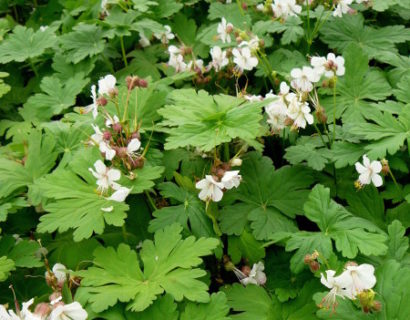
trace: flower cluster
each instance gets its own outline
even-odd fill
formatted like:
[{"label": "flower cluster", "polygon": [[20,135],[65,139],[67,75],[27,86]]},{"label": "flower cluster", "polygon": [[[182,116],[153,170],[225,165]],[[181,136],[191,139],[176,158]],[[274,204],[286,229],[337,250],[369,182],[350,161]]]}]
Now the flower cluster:
[{"label": "flower cluster", "polygon": [[301,13],[302,7],[297,4],[296,0],[275,0],[273,1],[267,1],[263,4],[258,4],[256,7],[258,11],[261,11],[266,13],[273,14],[274,18],[284,21],[291,16],[295,16]]},{"label": "flower cluster", "polygon": [[[93,100],[93,104],[85,108],[84,113],[92,112],[95,119],[99,113],[100,108],[105,119],[105,127],[102,131],[99,126],[92,124],[94,131],[90,138],[88,145],[97,146],[106,160],[118,165],[121,164],[129,171],[144,166],[144,158],[141,152],[141,146],[140,135],[137,123],[134,123],[134,128],[131,130],[128,123],[121,121],[117,115],[112,115],[103,108],[107,105],[109,98],[115,105],[117,102],[118,89],[115,87],[116,83],[116,78],[110,74],[98,80],[98,99],[97,97],[95,84],[91,88]],[[96,183],[98,186],[97,190],[100,194],[105,195],[111,190],[113,191],[107,199],[119,202],[124,202],[131,190],[116,183],[121,178],[121,171],[114,168],[108,168],[103,161],[99,160],[94,163],[94,168],[89,168],[89,170],[97,180]],[[127,89],[130,91],[137,87],[146,87],[148,82],[136,76],[126,78]],[[112,207],[105,209],[109,211]]]},{"label": "flower cluster", "polygon": [[379,173],[382,172],[383,166],[380,161],[374,161],[370,162],[369,158],[365,155],[363,155],[363,164],[356,162],[355,165],[356,171],[360,174],[356,185],[360,188],[365,185],[368,185],[372,183],[376,187],[380,187],[383,183],[383,179]]},{"label": "flower cluster", "polygon": [[335,9],[332,14],[335,17],[341,17],[345,14],[349,13],[353,13],[356,11],[349,6],[355,2],[359,4],[364,3],[364,4],[368,4],[369,0],[337,0]]},{"label": "flower cluster", "polygon": [[49,296],[49,302],[42,302],[36,305],[34,311],[29,310],[34,302],[34,298],[33,298],[26,302],[22,303],[22,309],[19,308],[16,301],[16,311],[12,310],[7,310],[5,306],[0,305],[0,320],[65,320],[69,319],[76,320],[85,320],[88,316],[87,312],[83,309],[80,303],[76,302],[65,304],[62,300],[62,292],[64,285],[68,280],[72,283],[76,283],[75,279],[67,277],[67,275],[70,271],[63,265],[59,263],[56,263],[51,270],[46,271],[45,276],[47,284],[55,291]]},{"label": "flower cluster", "polygon": [[[337,306],[337,302],[336,297],[347,298],[353,300],[357,298],[364,297],[364,295],[369,295],[374,296],[372,289],[376,283],[376,278],[374,274],[374,267],[369,264],[365,264],[357,265],[354,261],[346,264],[345,270],[340,275],[336,276],[336,271],[332,270],[326,270],[326,277],[322,272],[321,277],[321,283],[331,290],[322,300],[320,307],[328,308],[332,307],[333,311]],[[375,301],[371,300],[369,305],[363,306],[364,310],[366,308],[371,309]]]},{"label": "flower cluster", "polygon": [[201,200],[205,201],[209,201],[218,202],[222,199],[224,190],[229,190],[233,188],[237,188],[240,184],[242,178],[239,174],[239,170],[234,170],[230,171],[230,164],[223,164],[219,167],[214,167],[212,170],[213,175],[206,175],[204,179],[201,180],[196,183],[196,188],[201,190],[198,196]]},{"label": "flower cluster", "polygon": [[228,256],[224,256],[224,266],[227,271],[233,271],[236,276],[241,283],[245,286],[252,284],[259,286],[265,285],[267,278],[264,272],[265,268],[264,263],[261,261],[253,264],[252,268],[248,265],[242,266],[241,270],[236,267],[230,260]]}]

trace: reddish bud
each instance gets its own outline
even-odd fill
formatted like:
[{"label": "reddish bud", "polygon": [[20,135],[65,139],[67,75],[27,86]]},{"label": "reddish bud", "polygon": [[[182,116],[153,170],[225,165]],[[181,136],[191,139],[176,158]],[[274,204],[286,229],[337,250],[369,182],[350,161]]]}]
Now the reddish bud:
[{"label": "reddish bud", "polygon": [[312,259],[310,254],[306,254],[304,258],[304,264],[311,264],[309,263],[313,260]]},{"label": "reddish bud", "polygon": [[376,300],[374,301],[373,302],[373,306],[372,306],[374,311],[378,312],[381,311],[382,307],[382,303],[380,301]]},{"label": "reddish bud", "polygon": [[122,131],[122,126],[121,124],[117,122],[118,123],[114,123],[112,127],[113,127],[113,130],[117,133],[121,133]]},{"label": "reddish bud", "polygon": [[248,8],[246,3],[244,1],[242,4],[242,8],[243,10],[247,10]]},{"label": "reddish bud", "polygon": [[100,106],[105,106],[108,102],[106,98],[102,96],[98,98],[97,101],[97,105]]},{"label": "reddish bud", "polygon": [[320,264],[316,261],[311,261],[309,265],[310,270],[313,272],[315,272],[319,270],[320,268]]},{"label": "reddish bud", "polygon": [[125,158],[127,155],[127,148],[125,147],[120,147],[116,149],[116,151],[117,155],[121,158]]},{"label": "reddish bud", "polygon": [[143,157],[139,157],[135,159],[130,159],[131,163],[131,167],[134,169],[138,168],[142,168],[144,166],[144,162],[145,162]]},{"label": "reddish bud", "polygon": [[250,266],[246,265],[242,267],[241,270],[246,276],[250,276],[249,275],[251,271],[251,270]]},{"label": "reddish bud", "polygon": [[136,131],[132,133],[131,138],[131,139],[135,139],[135,138],[139,140],[141,140],[141,136],[139,132],[137,131]]},{"label": "reddish bud", "polygon": [[138,86],[144,88],[146,88],[148,86],[148,82],[146,80],[142,79],[140,79],[138,83]]},{"label": "reddish bud", "polygon": [[34,314],[35,314],[39,316],[43,319],[44,318],[50,313],[51,309],[49,304],[47,303],[42,302],[42,303],[37,304],[36,308],[35,306]]},{"label": "reddish bud", "polygon": [[103,134],[103,139],[106,140],[110,140],[112,136],[111,132],[109,131],[105,131]]}]

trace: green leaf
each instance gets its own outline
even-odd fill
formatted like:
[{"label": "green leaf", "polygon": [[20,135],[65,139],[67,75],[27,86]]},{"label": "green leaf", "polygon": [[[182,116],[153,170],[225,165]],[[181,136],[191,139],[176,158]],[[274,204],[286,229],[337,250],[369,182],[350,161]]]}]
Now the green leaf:
[{"label": "green leaf", "polygon": [[[224,17],[228,23],[232,23],[235,28],[245,29],[250,28],[251,24],[251,20],[250,16],[242,11],[236,3],[228,4],[223,4],[219,2],[212,2],[209,8],[209,12],[208,16],[209,20],[221,19]],[[216,34],[216,28],[215,31]]]},{"label": "green leaf", "polygon": [[50,135],[43,135],[40,130],[31,130],[28,139],[28,147],[27,158],[24,165],[19,162],[5,158],[0,158],[0,198],[7,197],[17,190],[21,188],[27,187],[31,189],[34,182],[39,178],[48,173],[55,164],[57,154],[54,150],[55,144],[54,138]]},{"label": "green leaf", "polygon": [[302,21],[298,16],[292,16],[288,18],[284,22],[278,21],[257,21],[255,28],[260,32],[262,31],[270,33],[282,33],[281,44],[285,45],[299,41],[304,34],[303,28],[301,27]]},{"label": "green leaf", "polygon": [[410,94],[408,89],[410,85],[410,75],[406,75],[408,76],[404,76],[397,85],[398,89],[393,90],[394,95],[396,96],[398,100],[402,101],[405,103],[409,103],[410,101]]},{"label": "green leaf", "polygon": [[228,320],[232,318],[226,316],[229,314],[229,308],[227,304],[227,298],[223,292],[219,292],[211,294],[210,302],[206,304],[200,304],[188,303],[186,306],[184,311],[181,315],[180,320]]},{"label": "green leaf", "polygon": [[[343,116],[344,122],[354,123],[362,120],[369,112],[370,102],[383,100],[391,94],[391,89],[389,84],[384,75],[379,70],[369,69],[368,65],[369,61],[365,52],[356,44],[350,44],[343,53],[346,61],[346,72],[345,77],[337,81],[336,90],[336,111],[335,108],[333,97],[324,99],[323,104],[325,106],[327,114],[332,114],[336,112],[336,118]],[[330,116],[328,121],[332,121]]]},{"label": "green leaf", "polygon": [[405,236],[406,230],[398,220],[394,220],[388,227],[388,232],[389,236],[387,257],[395,259],[399,262],[403,259],[404,255],[408,252],[409,244],[409,239]]},{"label": "green leaf", "polygon": [[327,153],[328,155],[327,149],[322,148],[318,148],[313,144],[304,143],[300,144],[286,148],[286,153],[284,157],[287,160],[292,164],[299,164],[305,161],[307,162],[307,165],[315,170],[319,171],[323,170],[325,166],[328,162]]},{"label": "green leaf", "polygon": [[245,287],[239,284],[234,284],[233,286],[226,290],[226,295],[228,300],[228,304],[236,313],[232,315],[232,319],[243,320],[282,320],[280,306],[276,299],[271,299],[264,288],[254,285],[249,285]]},{"label": "green leaf", "polygon": [[257,263],[265,257],[265,251],[261,243],[256,240],[252,235],[252,234],[244,230],[239,237],[232,236],[228,237],[228,253],[233,263],[236,264],[240,262],[241,258],[245,258],[250,264]]},{"label": "green leaf", "polygon": [[260,134],[261,125],[259,123],[262,118],[261,114],[260,103],[252,103],[246,102],[242,99],[226,95],[210,96],[207,92],[202,90],[197,93],[192,89],[182,89],[171,92],[169,96],[173,104],[166,106],[158,111],[164,118],[162,125],[173,129],[168,130],[169,135],[166,140],[165,147],[166,150],[190,146],[197,147],[204,151],[210,151],[215,147],[225,142],[229,142],[236,138],[242,139],[249,144],[260,149],[260,143],[255,140]]},{"label": "green leaf", "polygon": [[10,91],[11,87],[7,84],[6,84],[2,78],[7,77],[9,74],[5,72],[0,72],[0,98],[4,95]]},{"label": "green leaf", "polygon": [[1,258],[0,256],[0,282],[6,280],[9,276],[11,271],[15,270],[15,266],[13,260],[8,259],[6,256],[2,256]]},{"label": "green leaf", "polygon": [[387,112],[383,113],[375,110],[365,116],[366,118],[373,122],[359,123],[351,128],[351,132],[359,136],[372,141],[369,145],[365,146],[365,150],[367,151],[367,155],[371,158],[383,158],[388,153],[393,155],[403,146],[405,142],[410,136],[410,112],[409,108],[406,108],[400,113],[398,118]]},{"label": "green leaf", "polygon": [[157,218],[150,221],[149,231],[154,232],[176,222],[180,223],[186,230],[192,230],[193,235],[198,237],[205,236],[209,237],[214,235],[211,221],[207,216],[205,212],[205,206],[198,197],[197,192],[180,187],[170,182],[159,184],[158,188],[161,190],[161,194],[166,198],[172,199],[176,201],[180,204],[162,208],[153,212],[153,216]]},{"label": "green leaf", "polygon": [[320,30],[322,40],[332,48],[344,53],[350,43],[354,43],[363,48],[363,49],[370,58],[378,58],[378,55],[383,52],[392,52],[397,53],[398,51],[394,44],[398,43],[402,43],[410,40],[410,34],[404,26],[398,25],[383,27],[377,29],[368,26],[364,26],[364,17],[360,14],[355,15],[347,15],[340,19],[336,18],[330,19],[328,21]]},{"label": "green leaf", "polygon": [[44,31],[38,30],[35,32],[32,28],[27,28],[24,26],[18,25],[13,29],[13,33],[9,35],[10,36],[1,42],[0,47],[0,63],[7,63],[11,61],[23,62],[24,61],[42,55],[47,48],[53,47],[56,42],[57,38],[54,33],[53,28],[48,28]]},{"label": "green leaf", "polygon": [[38,231],[43,233],[56,231],[63,232],[71,229],[75,229],[73,235],[75,241],[90,238],[93,233],[102,234],[106,224],[119,227],[123,225],[126,217],[126,212],[129,208],[127,204],[109,200],[96,192],[95,178],[88,171],[88,167],[92,167],[95,161],[101,157],[96,147],[88,150],[79,150],[75,160],[70,165],[72,170],[66,169],[60,169],[35,182],[36,186],[39,190],[42,196],[55,201],[50,201],[45,204],[44,208],[48,213],[40,217],[40,222],[38,226]]},{"label": "green leaf", "polygon": [[[240,234],[245,220],[247,218],[252,221],[251,227],[255,238],[259,240],[266,239],[271,239],[272,234],[278,232],[293,232],[297,230],[293,222],[285,216],[293,218],[297,214],[301,214],[303,210],[303,204],[307,197],[309,191],[306,189],[312,182],[312,177],[309,171],[301,167],[293,167],[285,166],[275,171],[270,159],[262,156],[256,152],[251,152],[244,157],[244,161],[241,167],[242,182],[238,189],[230,191],[230,197],[239,202],[231,206],[227,206],[222,210],[220,219],[222,223],[223,228],[231,234]],[[234,226],[228,226],[233,219],[229,216],[232,211],[237,211],[234,216],[238,218]]]},{"label": "green leaf", "polygon": [[363,145],[356,143],[351,143],[344,141],[335,141],[329,153],[329,157],[334,164],[337,169],[345,167],[350,165],[351,166],[361,158],[363,154]]},{"label": "green leaf", "polygon": [[32,96],[28,99],[20,113],[26,121],[31,121],[36,120],[43,121],[47,121],[53,116],[61,113],[76,103],[76,97],[82,90],[89,81],[89,79],[83,79],[82,73],[77,75],[63,83],[56,76],[44,77],[41,82],[40,87],[44,93],[39,93]]},{"label": "green leaf", "polygon": [[119,301],[124,302],[129,302],[127,308],[133,311],[142,311],[153,303],[157,296],[165,292],[173,296],[176,301],[180,301],[184,298],[193,301],[206,303],[210,300],[206,284],[197,279],[207,274],[204,270],[197,268],[191,269],[202,263],[201,256],[209,255],[217,246],[219,241],[212,238],[201,238],[197,240],[192,236],[182,240],[181,233],[183,228],[177,224],[174,224],[154,233],[154,241],[147,240],[143,242],[140,254],[144,266],[142,271],[136,252],[132,250],[125,244],[120,244],[116,252],[113,248],[97,248],[95,252],[94,266],[78,273],[82,278],[82,286],[79,290],[84,291],[92,308],[96,312],[100,312],[115,304]]},{"label": "green leaf", "polygon": [[87,57],[92,57],[99,54],[103,52],[105,45],[105,40],[103,39],[104,33],[97,25],[79,24],[73,28],[74,31],[63,35],[58,38],[62,47],[69,62],[77,63],[86,58]]},{"label": "green leaf", "polygon": [[[174,301],[173,296],[166,294],[153,302],[153,304],[143,311],[138,313],[130,312],[126,313],[130,315],[126,319],[150,320],[156,319],[179,320],[179,314],[177,309],[177,305]],[[135,314],[137,316],[135,319]]]}]

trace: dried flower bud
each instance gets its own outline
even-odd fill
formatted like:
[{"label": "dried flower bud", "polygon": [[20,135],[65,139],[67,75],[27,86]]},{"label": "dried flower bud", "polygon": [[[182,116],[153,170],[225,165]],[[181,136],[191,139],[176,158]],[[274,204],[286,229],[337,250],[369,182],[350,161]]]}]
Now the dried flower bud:
[{"label": "dried flower bud", "polygon": [[141,136],[139,132],[137,131],[133,132],[131,135],[131,139],[135,139],[135,138],[139,140],[141,140]]},{"label": "dried flower bud", "polygon": [[143,157],[137,157],[139,158],[131,159],[130,158],[131,164],[132,169],[141,168],[144,166],[144,162],[145,162]]},{"label": "dried flower bud", "polygon": [[107,105],[108,102],[106,98],[102,96],[98,98],[97,101],[97,105],[99,106],[103,106]]},{"label": "dried flower bud", "polygon": [[116,122],[117,123],[114,123],[112,127],[113,127],[114,132],[119,133],[123,132],[122,131],[122,125],[120,123]]},{"label": "dried flower bud", "polygon": [[251,271],[251,270],[250,266],[246,265],[242,267],[241,270],[246,276],[250,276],[249,275]]},{"label": "dried flower bud", "polygon": [[139,79],[138,84],[139,87],[146,88],[148,86],[148,82],[147,81],[143,79]]},{"label": "dried flower bud", "polygon": [[385,176],[389,174],[390,170],[390,169],[389,165],[388,160],[384,159],[381,160],[382,167],[382,171],[381,171],[384,176],[385,174]]},{"label": "dried flower bud", "polygon": [[382,307],[382,303],[380,301],[376,300],[372,302],[374,303],[373,304],[372,309],[377,312],[381,311]]},{"label": "dried flower bud", "polygon": [[311,261],[309,265],[310,270],[313,272],[315,272],[319,270],[320,269],[320,265],[319,262],[315,261]]},{"label": "dried flower bud", "polygon": [[311,263],[312,259],[312,258],[310,254],[306,254],[304,258],[304,264],[308,264],[307,265]]},{"label": "dried flower bud", "polygon": [[42,302],[42,303],[37,304],[36,308],[35,306],[34,314],[38,315],[39,316],[43,319],[44,318],[50,313],[51,309],[50,305],[47,303]]},{"label": "dried flower bud", "polygon": [[324,109],[320,106],[316,109],[316,113],[315,114],[318,121],[320,123],[326,124],[327,120],[327,116]]},{"label": "dried flower bud", "polygon": [[111,132],[109,131],[104,131],[103,135],[103,139],[106,140],[110,140],[112,136]]},{"label": "dried flower bud", "polygon": [[230,25],[227,25],[226,29],[226,33],[230,34],[231,33],[232,33],[234,29],[232,25],[228,24]]},{"label": "dried flower bud", "polygon": [[120,147],[116,148],[116,153],[118,156],[118,157],[122,158],[126,158],[127,156],[127,148],[125,147]]}]

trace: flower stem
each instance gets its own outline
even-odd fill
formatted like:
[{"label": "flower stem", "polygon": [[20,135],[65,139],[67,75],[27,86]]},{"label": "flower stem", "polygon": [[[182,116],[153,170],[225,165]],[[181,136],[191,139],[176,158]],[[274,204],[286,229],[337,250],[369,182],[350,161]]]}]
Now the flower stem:
[{"label": "flower stem", "polygon": [[229,143],[227,142],[225,143],[224,144],[224,153],[225,161],[229,161],[230,160],[230,156]]},{"label": "flower stem", "polygon": [[121,47],[122,55],[122,56],[124,63],[125,67],[129,66],[128,65],[127,59],[126,56],[124,44],[123,38],[121,35],[120,40]]},{"label": "flower stem", "polygon": [[400,192],[401,192],[401,190],[394,175],[390,169],[389,167],[389,173],[395,185]]},{"label": "flower stem", "polygon": [[317,126],[316,123],[313,123],[313,125],[315,128],[317,132],[318,133],[321,140],[325,147],[328,147],[323,137],[321,132]]},{"label": "flower stem", "polygon": [[39,75],[37,69],[35,66],[35,65],[32,60],[33,59],[29,59],[29,63],[31,68],[37,78]]},{"label": "flower stem", "polygon": [[145,195],[146,195],[148,199],[150,204],[154,210],[155,212],[157,209],[157,208],[153,200],[148,191],[145,191]]},{"label": "flower stem", "polygon": [[334,79],[333,96],[333,102],[334,106],[333,115],[333,131],[332,144],[334,143],[336,136],[336,93],[337,79],[335,75]]}]

